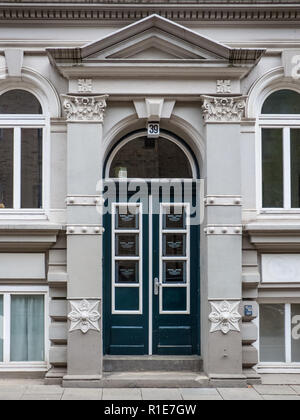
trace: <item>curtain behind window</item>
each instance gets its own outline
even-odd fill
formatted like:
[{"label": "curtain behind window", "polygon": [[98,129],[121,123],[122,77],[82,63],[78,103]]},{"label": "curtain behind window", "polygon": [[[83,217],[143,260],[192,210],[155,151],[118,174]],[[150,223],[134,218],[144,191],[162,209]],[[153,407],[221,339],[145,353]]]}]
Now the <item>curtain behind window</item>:
[{"label": "curtain behind window", "polygon": [[34,296],[16,295],[11,295],[11,353],[10,361],[44,361],[44,296],[38,295]]}]

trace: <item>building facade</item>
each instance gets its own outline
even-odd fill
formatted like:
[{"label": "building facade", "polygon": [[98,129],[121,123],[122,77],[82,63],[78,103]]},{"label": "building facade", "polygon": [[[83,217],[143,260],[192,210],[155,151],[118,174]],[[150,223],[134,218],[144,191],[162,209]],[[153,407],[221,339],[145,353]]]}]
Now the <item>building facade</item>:
[{"label": "building facade", "polygon": [[146,371],[160,370],[161,378],[155,386],[183,385],[188,386],[245,385],[260,381],[260,372],[299,372],[300,361],[300,6],[293,1],[174,0],[24,1],[18,3],[8,0],[0,5],[0,375],[44,375],[46,383],[62,383],[65,387],[129,386],[133,384],[154,385]]}]

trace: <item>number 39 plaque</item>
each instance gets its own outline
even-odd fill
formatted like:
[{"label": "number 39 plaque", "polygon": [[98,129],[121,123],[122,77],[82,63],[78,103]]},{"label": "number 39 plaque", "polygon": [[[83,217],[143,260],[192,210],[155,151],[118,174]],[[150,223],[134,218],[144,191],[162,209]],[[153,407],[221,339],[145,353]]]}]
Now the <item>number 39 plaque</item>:
[{"label": "number 39 plaque", "polygon": [[160,124],[157,122],[149,122],[148,125],[148,132],[147,137],[150,138],[158,138],[160,134]]}]

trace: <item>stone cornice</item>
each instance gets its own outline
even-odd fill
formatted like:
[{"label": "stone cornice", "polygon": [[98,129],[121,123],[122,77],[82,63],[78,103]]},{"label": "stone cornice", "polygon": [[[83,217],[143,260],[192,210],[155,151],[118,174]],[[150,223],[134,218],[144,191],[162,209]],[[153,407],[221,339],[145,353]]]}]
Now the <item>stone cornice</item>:
[{"label": "stone cornice", "polygon": [[275,0],[263,1],[242,1],[238,2],[234,0],[202,1],[195,0],[185,1],[171,0],[167,2],[162,0],[146,1],[136,0],[100,0],[46,1],[42,2],[34,0],[18,2],[13,0],[0,3],[0,20],[2,24],[17,20],[21,23],[36,21],[59,22],[78,25],[83,24],[87,21],[93,21],[98,24],[100,22],[109,24],[113,23],[132,22],[147,17],[155,12],[164,17],[183,23],[216,22],[249,23],[253,22],[265,25],[284,22],[295,23],[300,21],[300,5],[295,2],[287,1],[281,2]]}]

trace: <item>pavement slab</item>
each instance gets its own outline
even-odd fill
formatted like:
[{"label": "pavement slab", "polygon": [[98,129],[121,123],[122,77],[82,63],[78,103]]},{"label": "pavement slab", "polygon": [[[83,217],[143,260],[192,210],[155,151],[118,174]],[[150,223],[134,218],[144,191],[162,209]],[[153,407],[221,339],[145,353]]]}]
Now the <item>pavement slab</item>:
[{"label": "pavement slab", "polygon": [[264,400],[300,400],[300,396],[298,395],[264,395],[262,396]]},{"label": "pavement slab", "polygon": [[141,400],[142,398],[141,390],[138,388],[104,388],[103,390],[103,394],[102,399],[105,400]]},{"label": "pavement slab", "polygon": [[87,389],[79,388],[81,389],[73,388],[69,388],[65,389],[62,396],[62,400],[100,400],[102,399],[103,391],[102,389]]},{"label": "pavement slab", "polygon": [[262,400],[262,396],[257,393],[255,389],[251,388],[218,388],[218,390],[220,394],[224,400]]},{"label": "pavement slab", "polygon": [[21,400],[61,400],[62,396],[62,393],[58,394],[53,394],[55,393],[49,394],[44,394],[38,393],[40,394],[34,393],[26,393],[28,394],[24,394],[21,398]]},{"label": "pavement slab", "polygon": [[217,390],[212,388],[181,388],[179,390],[183,400],[222,400],[221,396]]},{"label": "pavement slab", "polygon": [[0,401],[15,400],[19,400],[22,398],[23,394],[23,392],[21,391],[0,391]]},{"label": "pavement slab", "polygon": [[182,400],[182,398],[180,390],[176,388],[165,388],[161,389],[157,388],[143,388],[141,389],[142,393],[142,399],[145,400],[166,400],[164,401],[173,400]]},{"label": "pavement slab", "polygon": [[296,391],[289,386],[287,385],[253,385],[253,387],[259,394],[264,395],[296,395]]}]

